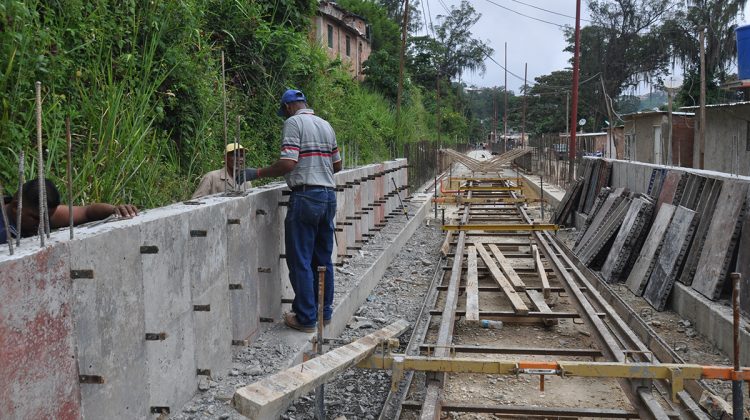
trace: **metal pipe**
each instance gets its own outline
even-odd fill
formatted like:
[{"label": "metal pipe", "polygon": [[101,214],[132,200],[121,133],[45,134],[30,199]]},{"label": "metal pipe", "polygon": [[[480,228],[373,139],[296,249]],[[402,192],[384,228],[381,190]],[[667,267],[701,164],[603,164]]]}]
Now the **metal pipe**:
[{"label": "metal pipe", "polygon": [[[732,281],[733,290],[732,297],[733,321],[733,340],[734,372],[741,372],[740,357],[740,291],[741,273],[731,273],[730,277]],[[743,380],[734,380],[732,383],[732,394],[733,416],[733,420],[740,420],[744,418],[743,384]]]},{"label": "metal pipe", "polygon": [[544,188],[543,180],[543,176],[544,175],[540,176],[540,187],[541,195],[540,199],[541,209],[541,218],[543,222],[545,220],[544,209],[544,203],[545,205],[544,198],[544,191],[543,186]]},{"label": "metal pipe", "polygon": [[65,123],[66,123],[67,158],[68,203],[69,217],[69,236],[71,240],[74,239],[74,230],[73,207],[73,200],[72,163],[72,143],[71,134],[70,117],[66,117]]},{"label": "metal pipe", "polygon": [[39,222],[38,229],[40,237],[40,246],[44,248],[45,244],[44,237],[46,230],[45,226],[48,219],[45,214],[47,213],[46,186],[44,179],[43,157],[42,138],[42,120],[41,97],[41,82],[37,81],[35,85],[36,115],[37,141],[38,163],[39,201]]},{"label": "metal pipe", "polygon": [[[318,291],[317,336],[317,342],[316,346],[318,355],[323,355],[323,346],[324,340],[323,336],[324,322],[325,284],[326,266],[320,266],[317,268],[318,272]],[[321,420],[325,420],[325,406],[324,397],[325,389],[323,383],[316,388],[316,419]]]},{"label": "metal pipe", "polygon": [[[9,231],[10,226],[5,204],[3,199],[3,201],[0,205],[0,211],[2,214],[2,218],[4,223],[6,235],[6,241],[8,245],[10,255],[14,254],[13,240],[10,236],[10,229]],[[1,183],[0,185],[0,200],[3,196],[3,188]]]},{"label": "metal pipe", "polygon": [[22,199],[22,192],[24,181],[25,154],[22,149],[19,154],[18,186],[17,192],[16,193],[18,201],[17,202],[17,218],[16,229],[17,233],[16,242],[16,246],[20,247],[21,240],[22,224],[22,212],[23,208]]}]

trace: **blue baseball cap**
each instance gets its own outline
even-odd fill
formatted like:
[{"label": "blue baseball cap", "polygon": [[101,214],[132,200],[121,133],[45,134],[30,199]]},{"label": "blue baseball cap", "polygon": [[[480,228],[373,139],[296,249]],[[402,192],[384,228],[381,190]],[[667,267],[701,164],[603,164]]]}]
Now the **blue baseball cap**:
[{"label": "blue baseball cap", "polygon": [[285,116],[284,109],[284,105],[294,102],[302,101],[306,103],[306,98],[302,91],[290,89],[285,91],[281,98],[280,107],[277,114],[282,117]]}]

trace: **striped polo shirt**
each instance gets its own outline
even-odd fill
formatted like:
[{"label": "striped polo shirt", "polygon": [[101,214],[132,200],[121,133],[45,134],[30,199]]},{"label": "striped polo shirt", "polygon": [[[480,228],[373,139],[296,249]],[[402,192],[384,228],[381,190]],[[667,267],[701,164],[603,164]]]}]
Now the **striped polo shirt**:
[{"label": "striped polo shirt", "polygon": [[282,135],[281,159],[293,160],[297,163],[294,169],[285,176],[287,184],[290,188],[304,185],[330,187],[335,188],[333,164],[341,160],[334,131],[328,122],[314,114],[313,109],[302,109],[297,111],[295,115],[285,120]]}]

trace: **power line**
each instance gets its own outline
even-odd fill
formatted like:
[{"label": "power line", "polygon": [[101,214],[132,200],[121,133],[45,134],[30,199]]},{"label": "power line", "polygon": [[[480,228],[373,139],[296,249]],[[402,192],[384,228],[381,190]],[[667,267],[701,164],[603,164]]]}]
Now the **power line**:
[{"label": "power line", "polygon": [[[574,19],[575,19],[575,16],[572,16],[557,12],[550,10],[531,4],[518,0],[509,0],[519,4],[520,4],[539,10],[549,13],[569,18]],[[591,22],[591,20],[586,19],[582,18],[581,21]]]},{"label": "power line", "polygon": [[544,23],[558,27],[564,30],[567,26],[556,23],[525,14],[523,13],[499,4],[491,0],[485,0],[494,5],[503,9],[522,16]]},{"label": "power line", "polygon": [[422,9],[422,13],[425,26],[425,32],[428,36],[429,34],[429,28],[427,24],[427,16],[425,12],[425,9],[424,0],[421,0],[420,3]]}]

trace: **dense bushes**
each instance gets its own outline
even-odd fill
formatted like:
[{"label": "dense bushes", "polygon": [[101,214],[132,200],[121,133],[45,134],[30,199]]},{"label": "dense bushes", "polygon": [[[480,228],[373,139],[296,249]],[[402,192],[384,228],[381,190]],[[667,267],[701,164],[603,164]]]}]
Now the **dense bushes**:
[{"label": "dense bushes", "polygon": [[31,177],[35,153],[34,81],[43,82],[43,124],[48,175],[65,191],[65,116],[71,116],[74,148],[74,187],[76,204],[96,201],[129,202],[148,208],[188,197],[202,173],[222,166],[223,128],[221,67],[221,51],[225,52],[230,142],[237,134],[237,116],[241,117],[239,138],[250,151],[250,164],[266,164],[276,157],[282,120],[276,116],[278,96],[287,87],[303,88],[316,112],[331,121],[346,156],[358,151],[359,164],[388,157],[389,147],[398,137],[402,142],[433,137],[434,117],[425,111],[418,88],[411,88],[409,106],[404,109],[405,120],[399,136],[392,103],[378,92],[354,82],[338,61],[328,61],[323,51],[309,42],[309,23],[316,3],[312,0],[236,1],[208,0],[162,1],[128,0],[0,1],[0,156],[0,181],[11,191],[15,189],[18,151],[26,151],[26,177]]}]

